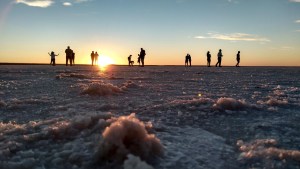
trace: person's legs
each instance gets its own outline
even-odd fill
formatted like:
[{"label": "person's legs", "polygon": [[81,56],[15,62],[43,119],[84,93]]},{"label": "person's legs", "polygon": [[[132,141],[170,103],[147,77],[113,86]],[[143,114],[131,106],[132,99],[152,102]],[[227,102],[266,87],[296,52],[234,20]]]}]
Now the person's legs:
[{"label": "person's legs", "polygon": [[142,67],[144,67],[144,58],[141,59],[142,63]]},{"label": "person's legs", "polygon": [[72,66],[72,58],[70,56],[69,60],[70,62],[70,66]]}]

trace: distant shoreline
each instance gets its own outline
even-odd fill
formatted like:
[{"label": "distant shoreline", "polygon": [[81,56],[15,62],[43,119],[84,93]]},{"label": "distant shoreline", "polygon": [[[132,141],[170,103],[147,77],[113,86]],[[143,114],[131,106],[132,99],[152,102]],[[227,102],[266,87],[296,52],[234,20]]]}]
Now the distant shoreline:
[{"label": "distant shoreline", "polygon": [[[0,61],[0,65],[38,65],[53,66],[47,63],[9,63],[3,62],[1,63]],[[300,67],[300,66],[239,66],[242,67]],[[144,65],[147,66],[178,66],[185,67],[184,65]],[[75,66],[93,66],[90,64],[75,64]],[[205,65],[194,65],[191,67],[208,67]],[[109,66],[129,66],[127,65],[121,65],[117,64],[113,64]],[[56,64],[56,66],[63,66],[66,64]],[[224,67],[236,67],[234,66],[230,66],[224,65],[226,66],[221,66]],[[134,67],[138,67],[138,65],[134,65]],[[211,66],[212,68],[216,66]],[[96,66],[95,64],[94,66]]]}]

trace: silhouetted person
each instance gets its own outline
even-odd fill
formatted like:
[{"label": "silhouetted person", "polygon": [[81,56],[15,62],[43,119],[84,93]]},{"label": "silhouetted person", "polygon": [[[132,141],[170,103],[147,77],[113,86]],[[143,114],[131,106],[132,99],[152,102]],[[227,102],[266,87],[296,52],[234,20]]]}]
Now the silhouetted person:
[{"label": "silhouetted person", "polygon": [[207,66],[210,67],[211,59],[211,55],[209,51],[207,53]]},{"label": "silhouetted person", "polygon": [[75,53],[73,51],[71,61],[74,66],[75,64]]},{"label": "silhouetted person", "polygon": [[236,67],[239,67],[240,59],[240,51],[238,51],[236,58],[237,62]]},{"label": "silhouetted person", "polygon": [[92,66],[94,65],[95,54],[93,50],[91,54]]},{"label": "silhouetted person", "polygon": [[49,53],[48,53],[51,57],[51,62],[49,63],[53,65],[51,66],[55,66],[56,65],[55,62],[55,56],[58,56],[60,54],[56,55],[55,54],[52,50],[51,54]]},{"label": "silhouetted person", "polygon": [[140,67],[140,54],[138,54],[138,61],[137,61],[139,64]]},{"label": "silhouetted person", "polygon": [[99,55],[96,50],[96,53],[94,55],[95,65],[98,65],[98,59]]},{"label": "silhouetted person", "polygon": [[185,64],[187,66],[191,66],[191,60],[192,62],[190,54],[188,54],[186,55]]},{"label": "silhouetted person", "polygon": [[70,66],[72,66],[72,61],[73,51],[70,49],[69,45],[65,51],[66,55],[66,66],[68,66],[68,62],[70,62]]},{"label": "silhouetted person", "polygon": [[223,67],[221,66],[222,58],[223,54],[222,56],[222,50],[220,49],[217,56],[218,56],[218,62],[216,64],[216,68],[219,64],[219,67]]},{"label": "silhouetted person", "polygon": [[146,53],[144,49],[142,47],[141,49],[140,53],[139,57],[140,55],[140,60],[142,64],[142,67],[144,67],[144,60]]},{"label": "silhouetted person", "polygon": [[132,55],[129,55],[128,58],[128,64],[129,66],[133,66],[131,59]]},{"label": "silhouetted person", "polygon": [[189,66],[188,65],[188,53],[185,57],[185,67]]}]

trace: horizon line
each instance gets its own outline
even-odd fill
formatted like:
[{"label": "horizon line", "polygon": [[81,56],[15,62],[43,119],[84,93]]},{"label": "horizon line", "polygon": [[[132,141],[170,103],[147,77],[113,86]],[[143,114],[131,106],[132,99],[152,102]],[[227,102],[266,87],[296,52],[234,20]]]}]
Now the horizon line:
[{"label": "horizon line", "polygon": [[[0,65],[44,65],[53,66],[48,63],[24,63],[6,62],[0,62]],[[300,67],[300,66],[293,65],[287,66],[288,65],[282,66],[278,65],[274,66],[270,65],[266,66],[268,65],[261,66],[263,65],[253,66],[246,65],[244,66],[239,66],[242,67]],[[145,65],[145,67],[148,66],[180,66],[185,67],[185,65],[181,64],[179,65]],[[107,66],[129,66],[126,64],[111,64]],[[93,66],[90,64],[76,64],[73,66]],[[207,65],[193,65],[190,67],[207,67]],[[234,65],[224,65],[221,67],[237,67]],[[63,65],[63,66],[66,64],[55,64],[60,66]],[[139,65],[135,65],[132,67],[139,67]],[[96,66],[100,66],[98,65],[93,65]],[[214,67],[216,66],[212,66],[210,67]],[[69,64],[68,66],[70,66]]]}]

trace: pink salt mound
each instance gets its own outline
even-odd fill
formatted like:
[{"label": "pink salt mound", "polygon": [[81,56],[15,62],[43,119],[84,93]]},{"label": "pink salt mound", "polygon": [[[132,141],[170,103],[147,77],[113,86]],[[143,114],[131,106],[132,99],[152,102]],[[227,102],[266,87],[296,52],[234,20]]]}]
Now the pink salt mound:
[{"label": "pink salt mound", "polygon": [[163,156],[163,147],[158,138],[153,134],[149,134],[146,129],[145,124],[135,117],[135,114],[132,114],[128,116],[122,116],[120,117],[108,127],[104,130],[103,134],[103,139],[100,143],[99,149],[97,151],[96,156],[96,160],[99,162],[105,160],[113,161],[118,163],[122,163],[127,157],[127,155],[132,154],[139,157],[145,161],[149,161],[154,158],[158,156]]}]

